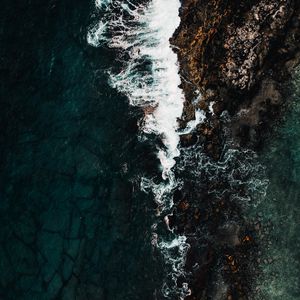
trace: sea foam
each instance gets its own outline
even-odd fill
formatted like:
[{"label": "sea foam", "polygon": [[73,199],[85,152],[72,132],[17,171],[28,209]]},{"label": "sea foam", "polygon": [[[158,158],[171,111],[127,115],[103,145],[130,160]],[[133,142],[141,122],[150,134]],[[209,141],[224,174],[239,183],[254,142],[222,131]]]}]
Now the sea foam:
[{"label": "sea foam", "polygon": [[[179,142],[179,136],[177,119],[182,116],[184,97],[182,91],[179,87],[180,79],[178,72],[177,57],[170,47],[169,39],[181,21],[178,15],[180,0],[153,0],[146,4],[127,1],[104,1],[97,0],[96,5],[102,12],[102,19],[90,29],[87,36],[88,43],[93,46],[103,46],[115,49],[121,54],[118,59],[119,69],[112,68],[108,72],[110,85],[128,97],[130,105],[142,108],[145,113],[141,129],[144,135],[154,134],[160,137],[164,147],[157,146],[158,150],[157,155],[160,161],[162,170],[162,178],[160,183],[156,183],[150,178],[141,178],[141,189],[153,193],[154,199],[158,205],[158,215],[167,214],[173,207],[173,191],[180,186],[180,182],[176,179],[173,169],[176,163],[175,158],[181,154],[178,148]],[[154,232],[152,244],[159,248],[167,263],[171,269],[168,273],[168,277],[163,285],[163,294],[168,299],[174,299],[175,294],[182,298],[190,293],[186,283],[178,288],[176,282],[177,278],[184,273],[184,265],[186,253],[189,246],[186,242],[186,237],[177,235],[169,232],[165,237]],[[196,123],[203,117],[198,113]],[[190,127],[196,126],[193,122]]]}]

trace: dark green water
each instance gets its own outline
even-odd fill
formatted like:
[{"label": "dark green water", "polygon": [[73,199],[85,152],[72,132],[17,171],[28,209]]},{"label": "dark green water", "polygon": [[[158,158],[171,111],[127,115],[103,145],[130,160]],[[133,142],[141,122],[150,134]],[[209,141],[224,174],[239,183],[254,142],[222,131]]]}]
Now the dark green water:
[{"label": "dark green water", "polygon": [[0,14],[1,62],[0,71],[1,76],[0,139],[1,143],[0,178],[0,300],[80,299],[97,300],[153,299],[154,290],[162,285],[158,264],[153,255],[150,243],[151,209],[151,199],[138,191],[139,176],[147,172],[153,172],[154,158],[153,149],[145,143],[141,144],[137,139],[137,120],[139,113],[130,109],[126,99],[108,87],[104,71],[112,61],[114,53],[89,47],[86,42],[86,34],[94,4],[88,1],[4,1]]},{"label": "dark green water", "polygon": [[263,248],[261,260],[263,263],[263,272],[262,280],[259,284],[261,290],[263,291],[264,299],[271,300],[296,300],[300,299],[300,195],[300,89],[300,69],[298,68],[295,74],[290,88],[289,107],[281,123],[275,130],[274,136],[266,144],[266,146],[260,158],[261,163],[266,167],[266,174],[269,180],[269,184],[266,196],[255,210],[259,215],[262,224],[267,226],[269,233],[262,230],[262,234],[268,239]]},{"label": "dark green water", "polygon": [[[0,72],[1,76],[0,141],[0,300],[46,300],[50,299],[77,300],[116,300],[155,299],[154,295],[162,284],[164,271],[150,244],[152,219],[154,215],[151,196],[139,192],[140,176],[156,173],[155,149],[145,142],[140,143],[137,138],[137,121],[141,113],[129,107],[127,100],[108,86],[104,70],[108,69],[114,61],[115,52],[88,46],[86,40],[87,29],[90,24],[94,3],[87,1],[4,1],[0,15]],[[266,197],[254,211],[258,212],[262,223],[272,223],[271,244],[267,244],[262,259],[266,260],[261,287],[267,300],[300,300],[299,246],[300,218],[300,106],[299,75],[296,75],[291,108],[273,138],[260,156],[260,163],[266,167],[266,173],[270,182]]]}]

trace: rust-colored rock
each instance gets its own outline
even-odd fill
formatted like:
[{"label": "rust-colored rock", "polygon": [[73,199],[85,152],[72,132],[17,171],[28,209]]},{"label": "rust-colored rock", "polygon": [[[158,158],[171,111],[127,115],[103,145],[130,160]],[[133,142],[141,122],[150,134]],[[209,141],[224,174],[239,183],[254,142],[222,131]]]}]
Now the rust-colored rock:
[{"label": "rust-colored rock", "polygon": [[[182,82],[181,86],[186,96],[183,116],[179,122],[181,129],[185,127],[188,121],[195,119],[195,109],[201,109],[206,115],[205,121],[197,126],[194,132],[181,136],[181,145],[185,147],[199,145],[197,149],[217,164],[223,159],[225,145],[238,149],[250,148],[258,150],[274,120],[278,118],[285,104],[284,90],[282,86],[300,60],[300,2],[289,0],[253,0],[245,1],[223,0],[182,0],[182,6],[180,11],[181,23],[170,40],[178,57]],[[175,207],[172,218],[172,226],[178,234],[187,234],[190,246],[186,261],[187,281],[192,294],[185,299],[192,300],[221,300],[254,299],[252,283],[259,269],[259,260],[257,256],[259,239],[257,224],[248,221],[241,206],[232,196],[236,194],[244,196],[244,186],[233,188],[229,179],[217,179],[218,175],[203,172],[198,177],[199,182],[185,181],[179,195],[174,201]]]}]

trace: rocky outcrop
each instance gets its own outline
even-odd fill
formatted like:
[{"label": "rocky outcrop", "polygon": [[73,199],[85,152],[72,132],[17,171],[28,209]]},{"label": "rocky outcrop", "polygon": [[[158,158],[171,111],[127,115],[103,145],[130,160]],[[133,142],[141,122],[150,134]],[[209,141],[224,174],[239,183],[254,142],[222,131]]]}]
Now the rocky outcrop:
[{"label": "rocky outcrop", "polygon": [[[261,225],[258,219],[248,217],[243,199],[251,202],[256,197],[251,190],[251,178],[259,178],[263,173],[259,166],[254,166],[254,159],[250,158],[261,146],[286,105],[286,90],[285,85],[300,59],[300,46],[298,42],[300,37],[300,3],[290,0],[235,1],[215,0],[183,0],[180,12],[181,22],[170,41],[178,55],[182,82],[181,86],[186,96],[183,114],[179,124],[183,129],[189,121],[194,119],[198,109],[205,113],[206,119],[192,132],[181,136],[181,145],[184,151],[198,152],[197,156],[189,153],[194,165],[201,157],[201,171],[189,177],[189,170],[182,168],[184,174],[180,174],[186,181],[174,197],[175,209],[170,222],[171,227],[178,233],[187,235],[191,247],[187,257],[186,266],[187,276],[182,281],[187,280],[192,293],[186,299],[256,299],[258,292],[254,283],[259,273],[259,252],[263,242],[260,237]],[[263,178],[258,190],[262,191],[265,185]]]},{"label": "rocky outcrop", "polygon": [[[282,95],[283,91],[280,85],[289,75],[292,71],[294,66],[298,64],[300,56],[299,47],[299,4],[292,0],[272,1],[268,0],[262,1],[251,0],[246,2],[217,0],[213,1],[195,0],[191,1],[185,0],[182,4],[180,14],[182,22],[171,39],[171,43],[178,55],[182,80],[182,87],[186,95],[185,109],[181,125],[194,118],[195,110],[199,108],[207,112],[208,119],[207,126],[214,130],[219,131],[220,127],[219,121],[223,111],[228,111],[231,117],[231,122],[229,128],[233,128],[233,136],[236,142],[256,147],[260,142],[259,138],[262,132],[274,117],[273,114],[284,101]],[[220,149],[215,145],[220,143],[207,137],[207,150],[217,159]],[[199,128],[200,135],[204,128]],[[211,142],[215,147],[208,146]],[[196,96],[201,92],[201,97]],[[214,109],[209,111],[210,106]]]}]

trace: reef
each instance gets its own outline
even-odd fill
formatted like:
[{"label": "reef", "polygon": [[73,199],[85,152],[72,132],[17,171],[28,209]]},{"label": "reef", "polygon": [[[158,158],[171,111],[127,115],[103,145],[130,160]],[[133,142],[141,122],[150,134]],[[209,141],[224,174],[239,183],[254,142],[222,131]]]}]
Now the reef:
[{"label": "reef", "polygon": [[190,246],[186,262],[186,276],[178,281],[178,286],[186,280],[190,286],[190,295],[185,299],[255,299],[260,296],[254,281],[259,277],[260,263],[259,253],[263,243],[261,232],[269,229],[262,227],[258,218],[248,218],[244,199],[251,203],[263,188],[263,182],[255,196],[249,187],[251,175],[259,179],[263,174],[262,166],[254,165],[252,157],[263,147],[265,139],[271,134],[272,128],[280,119],[287,105],[287,93],[286,84],[300,60],[300,3],[292,0],[251,0],[247,1],[219,0],[182,0],[180,12],[181,23],[170,40],[172,46],[178,57],[182,82],[181,87],[185,94],[184,112],[179,122],[181,128],[186,128],[188,122],[195,119],[197,111],[203,111],[206,119],[191,132],[180,136],[182,151],[193,152],[193,164],[201,163],[202,171],[191,179],[191,170],[182,168],[185,181],[182,188],[175,193],[174,198],[175,208],[169,224],[177,233],[187,235]]}]

